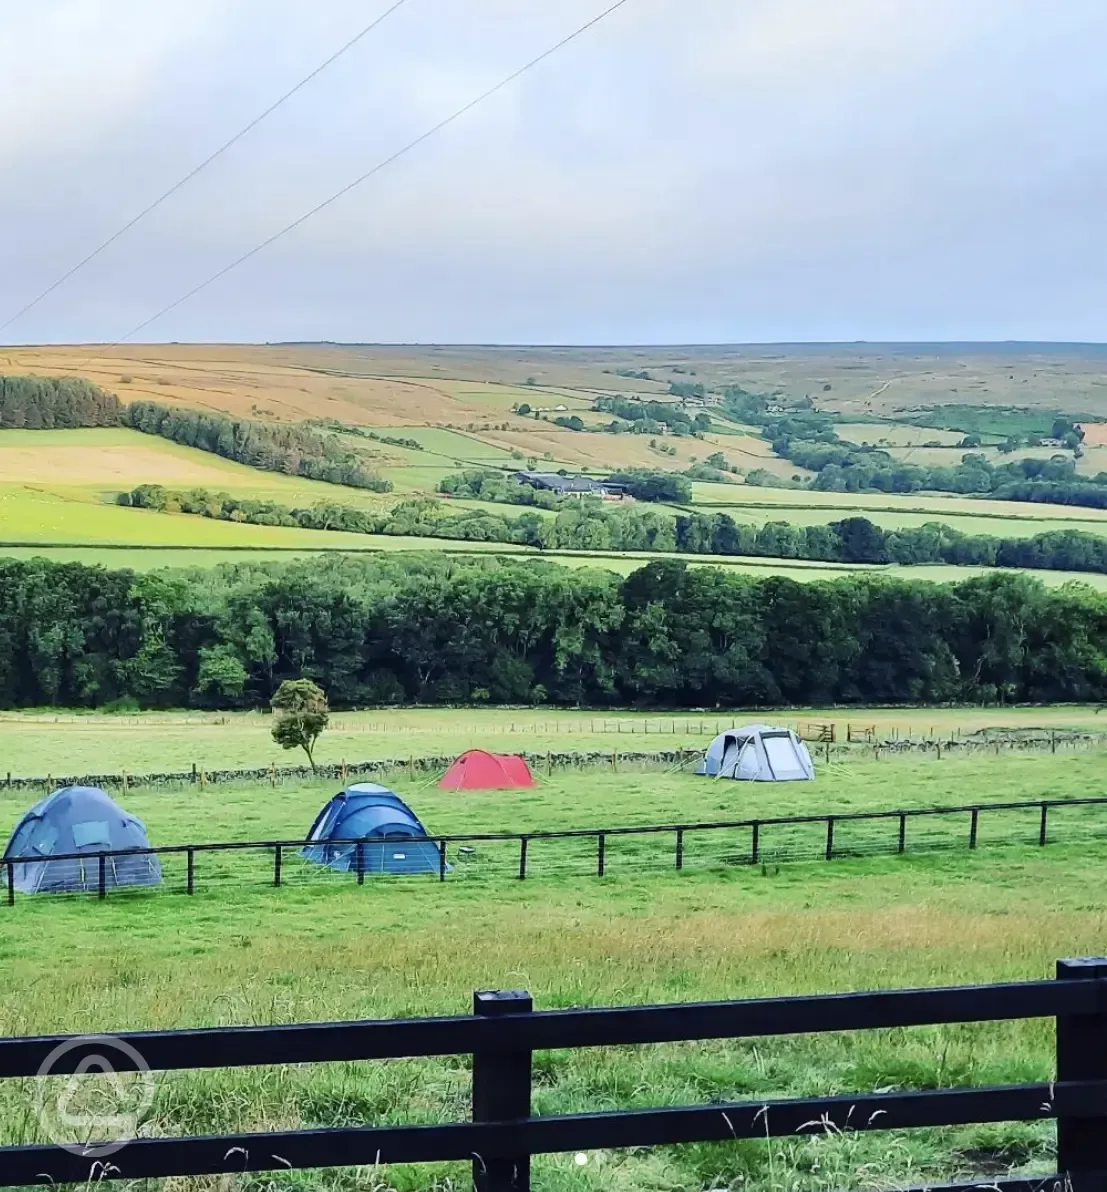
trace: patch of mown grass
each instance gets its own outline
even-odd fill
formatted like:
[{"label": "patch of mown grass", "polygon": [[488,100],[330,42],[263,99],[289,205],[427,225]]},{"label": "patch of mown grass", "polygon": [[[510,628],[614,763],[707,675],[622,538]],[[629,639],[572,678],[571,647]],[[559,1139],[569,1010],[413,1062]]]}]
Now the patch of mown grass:
[{"label": "patch of mown grass", "polygon": [[[1091,954],[1102,949],[1107,922],[1102,903],[1105,849],[1100,845],[1080,855],[1035,851],[790,866],[770,878],[751,868],[734,873],[476,886],[417,880],[306,888],[85,901],[25,898],[0,919],[3,958],[21,977],[0,992],[0,1016],[5,1034],[466,1012],[473,988],[527,987],[541,1008],[686,1000],[1041,977],[1059,954]],[[1036,1022],[541,1054],[536,1060],[536,1110],[552,1112],[874,1090],[1047,1080],[1052,1072],[1051,1029]],[[593,1155],[582,1168],[563,1158],[536,1159],[536,1187],[547,1192],[608,1188],[824,1188],[893,1185],[1029,1163],[1048,1167],[1051,1129],[1042,1123],[858,1136],[827,1134],[796,1141],[719,1144]],[[159,1133],[458,1119],[468,1110],[468,1068],[464,1062],[430,1060],[160,1076],[151,1129]],[[448,1166],[376,1172],[382,1188],[466,1187],[464,1170]],[[19,1110],[28,1089],[0,1088],[0,1127],[7,1141],[24,1140],[35,1128]],[[296,1187],[357,1186],[357,1173],[295,1176]]]}]

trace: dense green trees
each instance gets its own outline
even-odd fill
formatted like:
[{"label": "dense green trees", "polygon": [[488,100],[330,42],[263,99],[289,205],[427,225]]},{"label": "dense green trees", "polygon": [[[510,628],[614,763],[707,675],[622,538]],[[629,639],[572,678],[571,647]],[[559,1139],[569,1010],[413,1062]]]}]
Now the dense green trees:
[{"label": "dense green trees", "polygon": [[[693,512],[675,517],[640,507],[608,504],[594,498],[559,500],[549,494],[506,482],[510,489],[532,494],[534,505],[558,510],[555,517],[544,518],[533,511],[514,517],[491,510],[452,511],[447,504],[426,498],[405,499],[383,513],[326,503],[296,509],[273,502],[195,490],[180,493],[155,485],[143,485],[117,498],[123,504],[165,512],[180,512],[259,525],[503,543],[549,549],[673,552],[723,556],[747,556],[862,564],[947,564],[1107,573],[1107,538],[1077,530],[1048,532],[1029,538],[1003,538],[965,534],[937,521],[912,529],[884,530],[863,517],[851,517],[825,525],[797,526],[784,522],[770,522],[760,526],[737,523],[728,515]],[[504,481],[495,475],[485,488],[478,473],[464,474],[472,479],[455,487],[457,495],[490,497]]]},{"label": "dense green trees", "polygon": [[[439,483],[437,491],[450,496],[504,503],[536,506],[548,509],[558,509],[579,501],[579,497],[566,497],[516,481],[502,471],[486,470],[468,471],[444,477]],[[623,486],[629,495],[639,501],[687,504],[692,500],[692,488],[687,478],[672,472],[653,469],[630,469],[611,474],[608,479]]]},{"label": "dense green trees", "polygon": [[45,378],[26,376],[0,376],[0,429],[67,429],[119,425],[122,407],[116,396],[87,381],[76,378]]},{"label": "dense green trees", "polygon": [[672,472],[649,469],[630,469],[611,475],[611,480],[624,486],[629,495],[640,501],[686,504],[692,501],[692,488],[688,479]]},{"label": "dense green trees", "polygon": [[205,451],[263,470],[285,473],[333,483],[390,492],[391,484],[369,470],[358,455],[345,447],[337,436],[320,432],[307,426],[239,419],[147,401],[137,401],[125,409],[124,417],[127,424],[137,430]]},{"label": "dense green trees", "polygon": [[607,430],[630,430],[635,433],[658,434],[668,431],[677,435],[696,435],[711,429],[711,418],[702,411],[691,417],[682,406],[671,402],[645,401],[614,395],[600,395],[593,403],[593,410],[614,414],[619,421],[610,425]]},{"label": "dense green trees", "polygon": [[1022,575],[998,574],[953,586],[898,582],[870,576],[804,585],[779,577],[757,579],[668,560],[654,562],[624,579],[603,571],[562,569],[544,561],[458,560],[428,555],[394,555],[364,560],[336,557],[278,566],[238,565],[187,573],[135,574],[39,560],[0,562],[0,706],[99,706],[128,695],[148,706],[264,706],[286,680],[308,677],[326,689],[335,707],[373,703],[490,701],[696,706],[804,703],[1104,700],[1107,696],[1107,598],[1077,585],[1051,591]]}]

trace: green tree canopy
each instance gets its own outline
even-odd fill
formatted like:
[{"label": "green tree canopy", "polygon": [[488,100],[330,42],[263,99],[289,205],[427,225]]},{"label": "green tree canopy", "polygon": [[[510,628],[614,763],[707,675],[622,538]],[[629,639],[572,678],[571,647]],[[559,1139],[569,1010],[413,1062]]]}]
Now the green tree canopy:
[{"label": "green tree canopy", "polygon": [[329,708],[325,692],[310,679],[284,680],[270,702],[275,718],[271,733],[274,741],[286,749],[303,748],[314,773],[316,767],[313,754],[317,741],[329,723]]}]

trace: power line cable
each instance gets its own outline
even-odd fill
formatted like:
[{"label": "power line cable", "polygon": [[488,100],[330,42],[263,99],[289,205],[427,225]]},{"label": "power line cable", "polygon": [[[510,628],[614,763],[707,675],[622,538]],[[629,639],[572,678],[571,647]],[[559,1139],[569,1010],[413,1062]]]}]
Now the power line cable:
[{"label": "power line cable", "polygon": [[396,0],[392,5],[357,33],[313,70],[157,198],[14,314],[0,326],[0,334],[26,314],[149,215],[238,142],[302,89],[362,40],[388,17],[409,1]]},{"label": "power line cable", "polygon": [[89,359],[93,359],[130,339],[264,250],[318,214],[484,102],[591,29],[630,1],[616,0],[605,9],[562,39],[381,161],[354,180],[258,244],[138,325]]}]

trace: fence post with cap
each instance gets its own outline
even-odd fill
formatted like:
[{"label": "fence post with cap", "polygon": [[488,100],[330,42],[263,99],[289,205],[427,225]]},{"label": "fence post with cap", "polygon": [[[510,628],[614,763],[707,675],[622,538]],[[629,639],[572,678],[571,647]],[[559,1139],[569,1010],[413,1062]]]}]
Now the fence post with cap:
[{"label": "fence post with cap", "polygon": [[[1065,959],[1057,961],[1057,980],[1103,980],[1102,992],[1096,999],[1096,1011],[1086,1014],[1058,1016],[1056,1026],[1056,1075],[1059,1086],[1070,1081],[1107,1080],[1107,958]],[[1107,1188],[1107,1115],[1068,1117],[1061,1112],[1057,1120],[1058,1168],[1072,1192],[1105,1192]]]},{"label": "fence post with cap", "polygon": [[[532,1053],[528,1051],[501,1051],[487,1049],[474,1052],[472,1072],[472,1118],[474,1122],[519,1122],[531,1118]],[[473,1157],[472,1170],[474,1192],[530,1192],[530,1154],[500,1158],[484,1158],[478,1154]],[[526,991],[474,992],[474,1014],[483,1018],[532,1012],[533,1008],[532,996]]]}]

